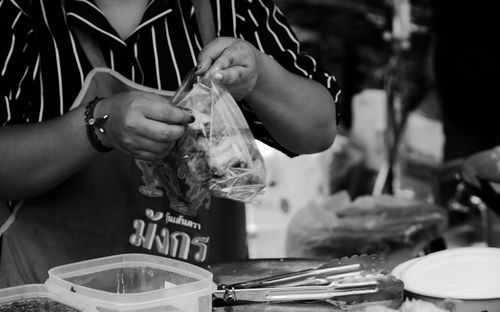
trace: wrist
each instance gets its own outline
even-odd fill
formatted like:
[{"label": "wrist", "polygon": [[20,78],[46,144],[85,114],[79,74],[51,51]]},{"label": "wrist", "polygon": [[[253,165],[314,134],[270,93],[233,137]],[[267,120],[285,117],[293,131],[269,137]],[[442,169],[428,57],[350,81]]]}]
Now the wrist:
[{"label": "wrist", "polygon": [[110,101],[106,98],[102,98],[102,99],[96,103],[94,110],[94,117],[99,118],[107,115],[106,121],[104,123],[101,127],[104,131],[101,132],[99,129],[96,129],[95,133],[103,144],[104,145],[110,147],[111,145],[109,142],[109,131],[108,133],[109,127],[108,120],[110,117],[108,116],[111,116],[110,111],[110,106],[109,108]]},{"label": "wrist", "polygon": [[269,56],[263,52],[257,49],[256,50],[256,60],[257,78],[254,86],[254,90],[257,89],[257,90],[261,88],[265,83],[266,77],[267,75],[266,68]]},{"label": "wrist", "polygon": [[104,127],[109,117],[109,114],[101,115],[96,115],[96,106],[100,103],[103,98],[96,97],[85,105],[85,120],[87,136],[90,143],[94,149],[102,153],[111,151],[112,149],[104,144],[103,141],[105,141],[105,132],[106,132]]},{"label": "wrist", "polygon": [[259,98],[267,96],[269,92],[268,90],[271,84],[269,78],[270,73],[269,72],[273,66],[272,62],[272,58],[259,50],[256,50],[256,71],[257,73],[255,82],[249,94],[245,98],[250,104]]}]

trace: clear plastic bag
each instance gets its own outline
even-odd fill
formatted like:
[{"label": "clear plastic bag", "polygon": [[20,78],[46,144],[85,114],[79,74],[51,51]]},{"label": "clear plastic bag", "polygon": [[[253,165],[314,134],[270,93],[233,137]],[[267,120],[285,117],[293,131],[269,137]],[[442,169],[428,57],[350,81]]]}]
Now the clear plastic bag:
[{"label": "clear plastic bag", "polygon": [[[194,122],[188,125],[186,133],[177,143],[173,153],[185,163],[191,178],[209,189],[212,195],[244,202],[254,202],[255,196],[262,193],[266,185],[266,171],[262,155],[258,149],[255,140],[243,115],[233,98],[224,87],[212,81],[206,74],[199,82],[193,84],[192,88],[188,92],[185,86],[180,86],[182,91],[179,97],[174,97],[174,104],[191,112],[195,118]],[[185,84],[191,83],[190,79],[186,79]]]}]

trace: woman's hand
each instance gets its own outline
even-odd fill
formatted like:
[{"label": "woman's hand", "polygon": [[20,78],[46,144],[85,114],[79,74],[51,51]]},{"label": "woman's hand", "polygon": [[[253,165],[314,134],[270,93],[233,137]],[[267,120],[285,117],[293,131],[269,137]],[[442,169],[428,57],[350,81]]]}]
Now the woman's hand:
[{"label": "woman's hand", "polygon": [[119,150],[135,158],[147,160],[159,160],[166,156],[176,141],[185,133],[185,125],[195,120],[191,114],[181,109],[172,106],[167,98],[151,93],[133,91],[118,94],[102,100],[96,105],[94,116],[101,116],[108,114],[109,118],[104,126],[105,134],[98,134],[105,145]]},{"label": "woman's hand", "polygon": [[473,154],[465,158],[461,167],[461,175],[463,180],[469,184],[477,188],[481,188],[481,181],[500,183],[500,146],[496,146],[496,147]]},{"label": "woman's hand", "polygon": [[198,75],[210,74],[216,80],[220,81],[229,91],[235,100],[245,99],[261,123],[262,122],[273,139],[289,151],[298,154],[318,153],[330,147],[336,135],[335,110],[335,102],[329,90],[319,83],[308,77],[289,71],[273,58],[259,50],[250,43],[240,39],[222,37],[214,40],[205,46],[198,56],[198,61],[201,67],[197,72]]},{"label": "woman's hand", "polygon": [[240,100],[244,98],[253,91],[258,81],[261,52],[256,49],[253,45],[243,40],[234,38],[220,37],[207,44],[198,56],[198,60],[201,67],[197,72],[198,76],[207,73],[216,81],[224,85],[236,100]]}]

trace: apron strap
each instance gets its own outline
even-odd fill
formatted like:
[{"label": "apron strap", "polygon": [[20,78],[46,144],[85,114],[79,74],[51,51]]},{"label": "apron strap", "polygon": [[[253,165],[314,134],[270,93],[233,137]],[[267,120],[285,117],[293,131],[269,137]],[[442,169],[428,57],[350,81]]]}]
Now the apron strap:
[{"label": "apron strap", "polygon": [[[24,203],[24,200],[22,200],[18,202],[17,203],[12,210],[9,216],[5,221],[0,227],[0,237],[4,234],[13,223],[15,220],[17,213],[21,207]],[[0,202],[0,205],[4,206],[4,203]]]},{"label": "apron strap", "polygon": [[192,0],[193,5],[198,26],[200,34],[202,38],[203,45],[205,45],[211,41],[216,37],[215,30],[215,25],[214,21],[213,12],[210,0]]},{"label": "apron strap", "polygon": [[103,67],[108,67],[106,63],[103,55],[100,48],[95,40],[86,33],[82,31],[77,27],[73,24],[72,28],[76,35],[89,61],[94,68]]}]

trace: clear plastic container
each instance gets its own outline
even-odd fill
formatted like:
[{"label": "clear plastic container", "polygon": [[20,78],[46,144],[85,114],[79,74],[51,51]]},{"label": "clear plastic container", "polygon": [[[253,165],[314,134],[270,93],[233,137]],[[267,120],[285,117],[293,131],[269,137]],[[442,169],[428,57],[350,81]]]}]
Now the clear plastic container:
[{"label": "clear plastic container", "polygon": [[212,294],[216,287],[212,280],[214,276],[210,272],[194,265],[187,263],[163,257],[144,254],[124,254],[74,263],[53,268],[49,270],[49,277],[46,284],[53,292],[63,295],[74,293],[90,302],[94,303],[98,311],[133,311],[210,312],[212,307]]},{"label": "clear plastic container", "polygon": [[44,284],[30,284],[26,285],[0,289],[0,312],[22,312],[26,311],[49,312],[89,312],[96,311],[93,307],[73,294],[69,294],[68,296],[62,296],[52,293]]}]

